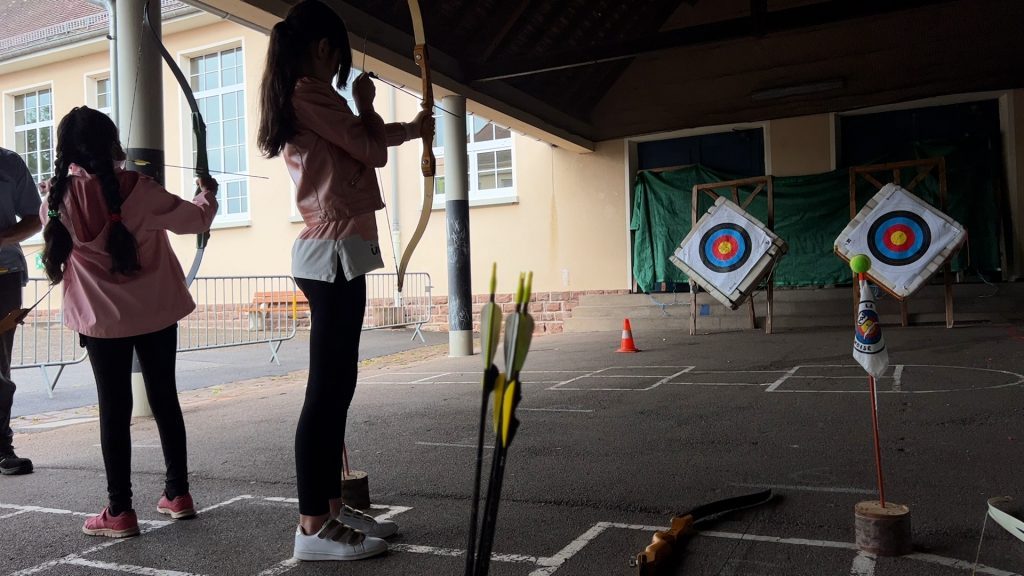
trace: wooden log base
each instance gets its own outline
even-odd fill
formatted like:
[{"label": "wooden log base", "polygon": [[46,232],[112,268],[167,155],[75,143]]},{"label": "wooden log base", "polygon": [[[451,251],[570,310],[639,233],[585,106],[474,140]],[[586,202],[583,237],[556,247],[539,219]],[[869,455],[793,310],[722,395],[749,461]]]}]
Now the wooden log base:
[{"label": "wooden log base", "polygon": [[878,500],[858,502],[855,507],[855,534],[856,544],[860,550],[882,556],[900,556],[912,552],[911,518],[909,506],[887,502],[884,509]]},{"label": "wooden log base", "polygon": [[368,483],[368,474],[362,471],[350,470],[348,474],[343,473],[342,486],[342,499],[345,504],[353,508],[364,511],[370,509],[371,505]]}]

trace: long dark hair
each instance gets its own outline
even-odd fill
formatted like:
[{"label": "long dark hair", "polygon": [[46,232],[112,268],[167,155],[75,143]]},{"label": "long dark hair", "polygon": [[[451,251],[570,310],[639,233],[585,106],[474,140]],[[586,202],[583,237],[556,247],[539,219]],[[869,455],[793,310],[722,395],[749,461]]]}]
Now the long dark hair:
[{"label": "long dark hair", "polygon": [[325,38],[332,48],[340,51],[340,61],[336,83],[339,90],[347,84],[352,64],[352,57],[347,30],[343,21],[334,10],[318,0],[303,0],[292,8],[285,19],[277,23],[272,29],[261,86],[260,101],[261,118],[257,138],[257,145],[264,155],[271,158],[279,155],[285,145],[296,133],[296,120],[291,101],[296,82],[307,69],[311,51]]},{"label": "long dark hair", "polygon": [[42,257],[46,273],[52,284],[62,282],[66,263],[74,246],[69,232],[61,220],[61,209],[70,178],[69,171],[71,164],[78,164],[99,180],[110,218],[110,226],[106,249],[112,258],[111,273],[129,275],[140,269],[136,240],[121,220],[122,199],[119,182],[114,170],[114,162],[124,159],[124,153],[120,145],[117,128],[108,116],[98,111],[84,106],[74,108],[61,121],[58,127],[55,164],[48,197],[49,218],[43,233],[45,244]]}]

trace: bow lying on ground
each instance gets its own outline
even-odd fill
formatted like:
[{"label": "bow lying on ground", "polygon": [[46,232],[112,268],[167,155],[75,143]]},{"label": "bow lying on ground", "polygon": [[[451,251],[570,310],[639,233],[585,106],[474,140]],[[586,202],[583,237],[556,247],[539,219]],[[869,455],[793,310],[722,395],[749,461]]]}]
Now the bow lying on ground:
[{"label": "bow lying on ground", "polygon": [[[203,119],[188,80],[164,45],[151,24],[150,5],[152,0],[148,0],[144,6],[143,17],[143,26],[150,31],[150,35],[179,85],[185,97],[191,111],[192,128],[196,141],[196,151],[195,174],[199,177],[210,178],[206,133],[206,125]],[[190,286],[197,274],[210,236],[209,230],[197,235],[197,246],[193,261],[186,278],[186,285]],[[200,193],[200,187],[196,188],[196,194]]]},{"label": "bow lying on ground", "polygon": [[1001,526],[1021,541],[1024,541],[1024,521],[1010,514],[1006,511],[1002,509],[1005,505],[1014,501],[1012,497],[993,497],[987,501],[988,509],[988,514]]},{"label": "bow lying on ground", "polygon": [[[428,223],[433,204],[434,180],[436,169],[436,161],[433,151],[434,130],[424,131],[421,135],[423,150],[421,160],[421,172],[424,178],[423,196],[420,215],[416,228],[402,256],[397,273],[397,290],[401,294],[404,284],[404,279],[409,262],[416,246],[419,242]],[[428,56],[423,23],[418,0],[408,0],[415,38],[414,59],[420,70],[422,85],[422,110],[432,113],[434,103]]]},{"label": "bow lying on ground", "polygon": [[638,576],[654,576],[660,567],[666,563],[672,554],[674,545],[682,540],[682,537],[698,523],[716,518],[727,513],[763,504],[772,499],[773,495],[771,489],[755,493],[721,500],[700,506],[671,520],[671,528],[667,531],[657,531],[652,538],[652,542],[643,552],[639,553],[632,564],[638,567]]}]

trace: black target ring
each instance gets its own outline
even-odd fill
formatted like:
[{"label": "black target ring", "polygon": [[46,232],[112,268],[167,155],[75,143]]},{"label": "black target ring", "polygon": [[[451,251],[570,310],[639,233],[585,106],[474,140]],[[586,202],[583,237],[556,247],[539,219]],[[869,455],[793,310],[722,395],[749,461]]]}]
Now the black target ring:
[{"label": "black target ring", "polygon": [[751,240],[749,234],[742,226],[732,223],[722,223],[712,227],[701,238],[699,254],[702,262],[710,271],[721,273],[726,273],[734,271],[742,267],[749,259],[751,251]]},{"label": "black target ring", "polygon": [[886,213],[875,220],[869,228],[867,240],[869,250],[878,261],[891,266],[906,266],[919,260],[927,253],[931,245],[931,231],[926,221],[919,215],[910,211],[900,210]]}]

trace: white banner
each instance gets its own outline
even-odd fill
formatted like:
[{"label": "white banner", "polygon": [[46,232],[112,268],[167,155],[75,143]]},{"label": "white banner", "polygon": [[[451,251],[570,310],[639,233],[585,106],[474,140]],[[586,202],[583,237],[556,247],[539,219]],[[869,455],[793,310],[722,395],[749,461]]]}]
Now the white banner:
[{"label": "white banner", "polygon": [[856,323],[853,350],[853,357],[867,372],[876,378],[882,377],[888,366],[888,354],[878,314],[876,309],[873,295],[870,288],[865,280],[860,280],[860,301]]}]

